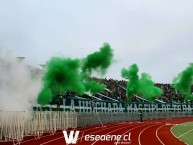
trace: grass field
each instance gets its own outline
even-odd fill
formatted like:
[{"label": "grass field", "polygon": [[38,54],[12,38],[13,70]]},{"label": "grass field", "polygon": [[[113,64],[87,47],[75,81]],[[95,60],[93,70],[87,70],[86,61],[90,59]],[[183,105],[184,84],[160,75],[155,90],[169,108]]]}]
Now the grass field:
[{"label": "grass field", "polygon": [[171,130],[175,136],[184,142],[189,145],[193,145],[193,122],[189,122],[185,123],[176,125],[174,127],[173,126]]}]

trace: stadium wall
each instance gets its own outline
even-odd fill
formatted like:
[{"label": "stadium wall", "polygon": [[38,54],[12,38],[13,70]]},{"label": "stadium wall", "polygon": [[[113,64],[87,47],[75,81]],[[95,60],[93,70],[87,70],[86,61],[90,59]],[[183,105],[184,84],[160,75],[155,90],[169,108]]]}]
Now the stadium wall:
[{"label": "stadium wall", "polygon": [[[36,111],[32,112],[30,119],[26,117],[27,112],[23,111],[17,112],[19,111],[0,111],[0,141],[7,141],[5,142],[11,141],[15,144],[19,144],[23,139],[24,137],[28,136],[32,136],[37,139],[41,137],[45,133],[55,134],[57,130],[67,130],[68,128],[72,128],[83,127],[93,125],[102,125],[109,123],[117,123],[131,121],[140,121],[140,112],[108,112],[104,113],[100,112],[101,113],[91,112],[73,112],[67,111],[69,112],[61,111]],[[172,118],[193,117],[193,113],[189,112],[143,112],[143,120],[161,119]]]},{"label": "stadium wall", "polygon": [[[63,99],[63,104],[61,105],[60,106],[59,110],[62,111],[81,112],[103,112],[101,113],[112,112],[116,113],[119,112],[137,112],[141,111],[146,112],[193,112],[193,104],[183,103],[176,104],[172,103],[153,103],[141,102],[143,103],[135,102],[127,103],[112,101],[107,101],[83,99],[71,98],[67,98],[69,99]],[[46,111],[44,110],[51,111],[55,111],[57,107],[57,105],[47,105],[45,106],[37,105],[34,107],[34,111],[39,111],[37,110]]]}]

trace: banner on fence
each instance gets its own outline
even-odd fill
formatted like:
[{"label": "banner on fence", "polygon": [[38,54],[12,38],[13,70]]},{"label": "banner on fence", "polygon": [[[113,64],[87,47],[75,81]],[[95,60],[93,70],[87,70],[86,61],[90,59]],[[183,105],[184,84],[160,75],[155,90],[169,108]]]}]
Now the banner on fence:
[{"label": "banner on fence", "polygon": [[[154,103],[140,102],[134,103],[136,102],[126,103],[109,101],[91,100],[83,99],[69,98],[67,99],[63,99],[63,103],[64,104],[60,105],[60,110],[66,111],[79,112],[137,112],[141,110],[141,111],[146,112],[192,112],[193,110],[193,104],[184,104],[164,103]],[[44,106],[36,105],[38,106],[34,107],[34,110],[54,110],[57,108],[56,105],[48,105]]]}]

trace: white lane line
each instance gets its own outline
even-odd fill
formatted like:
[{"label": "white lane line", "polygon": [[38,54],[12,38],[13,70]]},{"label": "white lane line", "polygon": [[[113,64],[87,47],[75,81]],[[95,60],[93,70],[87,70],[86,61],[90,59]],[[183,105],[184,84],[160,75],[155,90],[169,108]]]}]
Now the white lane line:
[{"label": "white lane line", "polygon": [[[140,127],[145,126],[148,124],[144,124],[139,126],[138,126],[128,130],[121,135],[121,137],[128,132]],[[116,145],[118,144],[118,140],[117,139]]]},{"label": "white lane line", "polygon": [[[118,130],[121,130],[119,129],[126,128],[124,127],[126,126],[122,127],[112,131],[105,134],[103,135],[107,135]],[[93,145],[98,141],[96,141],[91,144],[92,145]],[[133,124],[130,126],[134,126],[136,124]],[[129,126],[128,125],[128,127],[129,127]]]},{"label": "white lane line", "polygon": [[151,127],[155,126],[157,125],[153,125],[149,126],[142,130],[139,135],[138,138],[139,145],[141,145],[141,143],[140,138],[142,133],[147,129]]},{"label": "white lane line", "polygon": [[[118,127],[114,125],[115,126],[111,125],[112,127],[109,128],[105,127],[106,128],[102,127],[100,127],[105,129],[94,131],[96,132],[92,132],[89,134],[87,135],[93,134],[91,133],[96,133],[104,130],[113,128]],[[57,140],[64,138],[63,136],[49,141],[47,142],[45,142],[39,145],[44,145]],[[118,126],[122,126],[126,124],[122,124],[118,125]],[[78,140],[83,138],[84,136],[80,138],[78,138]],[[97,128],[93,128],[90,130],[94,129],[93,130]],[[99,128],[98,127],[98,129],[99,129]]]},{"label": "white lane line", "polygon": [[[41,144],[42,145],[55,141],[60,139],[65,138],[63,136],[58,138],[57,138],[49,141]],[[104,129],[95,131],[96,132],[91,132],[91,133],[87,135],[90,135],[92,133],[94,133],[102,131],[107,129],[107,128]],[[115,128],[115,126],[109,125],[113,127],[108,128],[108,129],[112,128]],[[82,136],[81,138],[78,138],[78,140],[83,138],[84,137],[86,136]],[[97,129],[95,128],[91,128],[93,129],[89,129],[92,130]],[[122,124],[118,126],[123,126],[123,124]],[[103,128],[105,127],[100,127]]]},{"label": "white lane line", "polygon": [[[40,139],[50,136],[56,135],[61,133],[62,132],[57,132],[59,133],[45,135],[41,136],[40,136],[39,140]],[[28,142],[33,140],[37,140],[39,139],[35,138],[35,135],[33,139],[29,139],[21,142],[20,144]],[[32,135],[31,136],[32,138]],[[26,135],[26,137],[27,137],[27,136]]]},{"label": "white lane line", "polygon": [[[54,134],[50,134],[41,136],[40,137],[39,139],[46,138],[44,137],[52,136],[62,133],[62,131]],[[39,140],[38,139],[34,137],[33,139],[26,140],[21,142],[20,144],[24,143],[35,140]],[[86,129],[85,131],[92,130],[94,128],[88,128],[90,129]],[[81,129],[83,129],[82,126]],[[86,128],[87,128],[87,127],[86,126]]]},{"label": "white lane line", "polygon": [[175,128],[175,125],[170,128],[170,132],[171,132],[173,136],[177,138],[177,136],[172,132],[173,128],[174,126]]},{"label": "white lane line", "polygon": [[[174,126],[170,129],[170,131],[174,136],[182,141],[180,138],[185,135],[193,131],[193,129],[190,130],[184,133],[177,137],[178,136],[175,136],[171,130]],[[187,125],[183,123],[182,124],[178,124],[178,125],[191,126],[193,125]]]},{"label": "white lane line", "polygon": [[165,126],[167,125],[163,125],[161,126],[158,128],[157,128],[156,132],[156,136],[159,141],[162,145],[165,145],[161,140],[158,135],[158,133],[159,129],[160,129]]},{"label": "white lane line", "polygon": [[172,130],[174,126],[170,128],[170,131],[175,138],[181,140],[179,141],[185,142],[183,141],[175,135],[172,131]]},{"label": "white lane line", "polygon": [[[89,135],[93,133],[99,132],[105,130],[118,127],[120,126],[120,127],[124,126],[125,128],[125,124],[120,124],[117,126],[115,124],[111,125],[113,127],[108,128],[106,127],[105,129],[94,132],[92,132],[86,135]],[[81,138],[78,138],[78,140],[83,138],[84,137],[86,136],[82,136]],[[132,126],[134,124],[128,124]],[[102,128],[103,128],[103,127],[102,126]]]},{"label": "white lane line", "polygon": [[[52,136],[62,133],[62,131],[59,132],[54,134],[42,135],[42,137],[41,135],[39,139],[46,138],[44,137]],[[22,141],[20,144],[24,143],[35,140],[39,140],[36,138],[35,139],[35,135],[34,138]],[[94,128],[85,127],[85,130],[84,131],[92,130]],[[84,129],[84,127],[79,127],[81,128],[77,128],[80,129]],[[33,135],[30,136],[33,137]],[[89,129],[86,129],[87,128]]]},{"label": "white lane line", "polygon": [[[158,135],[158,133],[159,129],[169,124],[165,124],[165,125],[158,127],[160,128],[156,130],[156,135],[158,139],[160,142],[161,143],[164,145],[165,145],[161,140]],[[170,131],[174,137],[179,138],[176,136],[175,135],[172,131],[172,129],[175,125],[171,124],[169,125],[174,125],[170,128]],[[181,122],[185,120],[178,120],[180,121],[176,121],[176,125],[178,125],[180,124],[177,124]],[[181,139],[178,140],[183,141]]]}]

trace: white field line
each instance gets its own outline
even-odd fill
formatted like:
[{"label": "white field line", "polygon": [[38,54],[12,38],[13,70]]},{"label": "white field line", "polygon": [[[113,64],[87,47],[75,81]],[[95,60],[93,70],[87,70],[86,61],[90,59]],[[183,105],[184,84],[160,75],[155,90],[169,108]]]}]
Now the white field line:
[{"label": "white field line", "polygon": [[[46,138],[44,137],[52,136],[62,133],[62,131],[54,134],[50,134],[41,136],[40,137],[39,139]],[[27,141],[23,141],[19,144],[25,143],[30,141],[37,140],[37,138],[32,138],[34,139],[25,140]],[[92,130],[94,128],[89,128],[90,129],[85,129],[84,131]],[[78,129],[83,129],[84,127],[81,127]],[[87,128],[89,127],[85,127],[86,128]]]},{"label": "white field line", "polygon": [[183,141],[175,135],[172,131],[172,130],[175,125],[174,126],[170,128],[170,131],[175,138],[181,140],[179,141],[185,142]]},{"label": "white field line", "polygon": [[[40,137],[40,139],[50,136],[56,135],[62,132],[58,132],[58,133],[46,135]],[[37,140],[37,138],[32,138],[34,139],[25,140],[27,141],[22,141],[20,144],[28,142],[33,140]]]},{"label": "white field line", "polygon": [[139,145],[141,145],[140,138],[142,133],[147,129],[151,127],[156,126],[157,125],[152,125],[150,126],[149,126],[142,130],[139,135],[138,138]]},{"label": "white field line", "polygon": [[[180,124],[177,124],[171,127],[170,130],[170,131],[174,137],[178,139],[186,144],[184,141],[183,141],[172,132],[173,128],[177,125],[183,125],[184,123]],[[181,119],[181,121],[182,121],[182,120]],[[180,122],[179,121],[179,123],[180,123]],[[191,126],[192,126],[192,125],[191,124]]]},{"label": "white field line", "polygon": [[193,131],[193,129],[192,129],[188,131],[177,137],[179,138]]},{"label": "white field line", "polygon": [[[46,138],[44,137],[52,136],[62,133],[62,131],[54,134],[50,134],[41,136],[40,137],[39,139]],[[21,142],[20,144],[25,143],[30,141],[37,140],[37,138],[33,138],[33,139],[26,140]],[[89,128],[90,127],[92,127],[90,126],[88,127],[85,127],[85,128],[84,132],[85,131],[92,130],[94,128]],[[84,129],[84,127],[79,127],[81,128],[77,128],[80,129]],[[85,129],[88,128],[90,129]],[[32,136],[33,136],[33,135],[32,134]]]},{"label": "white field line", "polygon": [[158,133],[159,129],[160,129],[165,126],[167,125],[163,125],[161,126],[158,128],[157,128],[156,132],[156,136],[158,140],[159,140],[162,145],[165,145],[161,140],[158,135]]},{"label": "white field line", "polygon": [[[103,135],[107,135],[111,133],[121,129],[124,128],[126,128],[124,127],[126,126],[122,127],[112,131],[105,134]],[[94,145],[97,141],[95,141],[95,142],[90,145]],[[134,126],[136,124],[131,125]]]},{"label": "white field line", "polygon": [[[49,141],[47,142],[45,142],[39,145],[44,145],[57,140],[64,138],[63,136]],[[102,127],[100,128],[104,128],[105,129],[98,130],[94,132],[92,132],[89,134],[87,135],[93,134],[91,133],[96,133],[110,128],[104,127],[106,128]],[[116,128],[117,126],[111,126],[113,127],[109,127],[112,128]],[[84,137],[86,136],[82,136],[81,138],[78,138],[78,140],[83,138]],[[126,124],[120,124],[119,126],[122,126]],[[97,128],[93,128],[89,130],[92,130],[93,129],[93,130]]]},{"label": "white field line", "polygon": [[[121,135],[121,137],[127,133],[128,132],[140,127],[145,126],[148,124],[144,124],[139,126],[138,126],[128,130]],[[118,140],[116,143],[116,145],[118,144]]]},{"label": "white field line", "polygon": [[193,125],[189,125],[184,123],[180,124],[177,124],[173,126],[170,130],[170,131],[173,135],[174,136],[179,139],[182,140],[179,138],[191,132],[192,130],[193,132],[193,129],[190,130],[184,133],[177,137],[172,131],[173,129],[176,125],[181,126],[193,126]]}]

